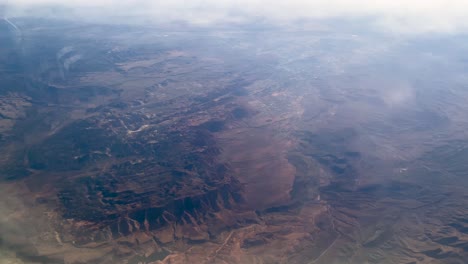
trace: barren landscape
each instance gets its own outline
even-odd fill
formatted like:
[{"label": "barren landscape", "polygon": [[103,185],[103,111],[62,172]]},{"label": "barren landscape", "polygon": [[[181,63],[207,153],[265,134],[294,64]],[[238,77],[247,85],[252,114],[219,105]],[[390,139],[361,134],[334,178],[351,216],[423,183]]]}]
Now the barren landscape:
[{"label": "barren landscape", "polygon": [[315,263],[320,264],[403,263],[408,264],[465,263],[468,258],[468,113],[467,47],[455,37],[443,39],[434,36],[403,40],[375,32],[335,28],[333,24],[297,31],[267,28],[247,30],[225,27],[205,28],[86,25],[72,22],[56,23],[47,20],[11,19],[16,28],[2,19],[0,24],[0,260],[4,263],[130,263]]}]

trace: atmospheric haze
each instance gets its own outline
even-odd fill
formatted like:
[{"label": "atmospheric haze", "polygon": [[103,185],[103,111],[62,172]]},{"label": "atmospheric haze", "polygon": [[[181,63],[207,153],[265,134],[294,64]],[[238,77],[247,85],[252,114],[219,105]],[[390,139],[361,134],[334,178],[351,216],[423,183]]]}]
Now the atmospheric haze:
[{"label": "atmospheric haze", "polygon": [[399,1],[386,0],[382,1],[363,0],[349,1],[340,0],[318,1],[302,1],[298,0],[284,1],[249,0],[232,1],[220,0],[187,1],[177,0],[169,1],[125,0],[121,1],[116,0],[94,1],[87,0],[69,1],[47,0],[28,0],[8,1],[2,0],[7,10],[6,14],[13,16],[53,16],[104,21],[115,23],[129,23],[128,16],[154,22],[183,21],[200,25],[208,25],[223,22],[243,23],[254,19],[261,20],[269,24],[281,24],[312,19],[337,18],[342,19],[367,19],[378,29],[400,34],[409,34],[434,32],[441,33],[450,33],[465,32],[468,28],[468,2],[461,0],[441,0],[425,1],[421,0]]},{"label": "atmospheric haze", "polygon": [[0,262],[10,264],[139,264],[227,263],[232,264],[362,264],[465,264],[468,257],[468,76],[468,44],[468,1],[414,1],[328,0],[321,1],[211,0],[195,1],[103,0],[68,1],[48,0],[0,1]]}]

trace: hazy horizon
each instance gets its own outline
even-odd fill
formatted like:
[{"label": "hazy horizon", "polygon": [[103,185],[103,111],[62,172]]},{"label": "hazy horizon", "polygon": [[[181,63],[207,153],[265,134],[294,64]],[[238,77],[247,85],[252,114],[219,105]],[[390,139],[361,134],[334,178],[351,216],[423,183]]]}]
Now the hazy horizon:
[{"label": "hazy horizon", "polygon": [[25,17],[29,16],[45,18],[51,16],[62,18],[105,22],[110,23],[133,23],[132,19],[125,21],[120,17],[132,17],[140,19],[148,23],[156,23],[178,21],[207,26],[225,22],[240,23],[256,20],[275,25],[296,23],[302,21],[321,19],[343,19],[354,20],[365,19],[371,22],[370,26],[383,31],[398,34],[445,33],[455,34],[468,32],[468,2],[460,0],[445,1],[441,0],[429,1],[374,1],[368,0],[346,1],[340,0],[318,1],[304,1],[296,0],[283,2],[260,0],[222,1],[208,0],[188,1],[176,0],[168,2],[156,2],[144,0],[128,0],[120,1],[114,0],[98,1],[80,0],[71,2],[54,0],[27,0],[11,1],[1,0],[0,4],[5,6],[4,15]]}]

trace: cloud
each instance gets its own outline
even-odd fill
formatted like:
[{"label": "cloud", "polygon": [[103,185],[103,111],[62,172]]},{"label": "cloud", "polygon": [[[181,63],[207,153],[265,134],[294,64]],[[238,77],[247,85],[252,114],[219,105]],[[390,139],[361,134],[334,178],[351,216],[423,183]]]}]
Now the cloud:
[{"label": "cloud", "polygon": [[424,33],[431,32],[454,33],[468,30],[468,0],[353,0],[307,0],[274,1],[270,0],[181,0],[161,1],[139,0],[78,0],[74,1],[52,0],[14,0],[10,1],[0,0],[0,2],[7,5],[9,14],[34,15],[33,9],[46,7],[59,7],[67,9],[77,17],[94,19],[98,17],[108,19],[125,16],[144,18],[157,22],[164,21],[186,21],[190,23],[203,24],[217,23],[227,21],[240,21],[255,18],[259,18],[272,23],[287,23],[307,19],[318,19],[341,18],[350,19],[373,18],[374,25],[384,30],[402,33]]},{"label": "cloud", "polygon": [[384,87],[383,94],[383,99],[386,105],[392,107],[396,107],[405,106],[411,102],[413,100],[414,96],[414,90],[412,86],[408,83],[407,82],[404,82],[400,83],[396,83],[388,85],[388,87]]}]

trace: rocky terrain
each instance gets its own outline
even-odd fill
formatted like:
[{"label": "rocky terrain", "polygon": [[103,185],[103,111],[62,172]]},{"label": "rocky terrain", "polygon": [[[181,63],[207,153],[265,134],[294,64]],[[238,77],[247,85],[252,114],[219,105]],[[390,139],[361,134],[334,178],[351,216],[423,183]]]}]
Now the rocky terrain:
[{"label": "rocky terrain", "polygon": [[335,28],[315,29],[299,33],[275,29],[235,31],[225,28],[162,28],[90,25],[11,19],[16,27],[4,21],[0,22],[0,194],[0,257],[4,263],[394,263],[464,263],[468,256],[467,164],[468,158],[466,67],[466,49],[455,37],[400,40],[376,33],[339,31]]}]

